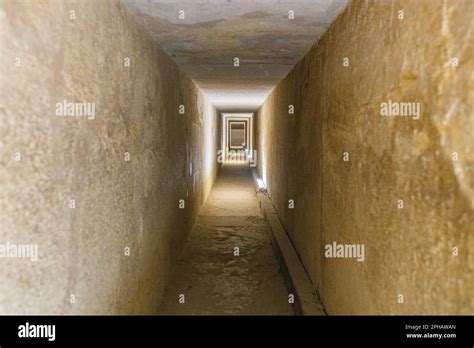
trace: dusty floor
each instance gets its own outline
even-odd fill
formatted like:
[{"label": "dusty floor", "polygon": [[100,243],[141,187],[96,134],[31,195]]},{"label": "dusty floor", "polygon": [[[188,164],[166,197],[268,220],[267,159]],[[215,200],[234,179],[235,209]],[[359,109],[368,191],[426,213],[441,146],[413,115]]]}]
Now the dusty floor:
[{"label": "dusty floor", "polygon": [[[194,228],[189,237],[182,257],[175,269],[158,314],[218,314],[229,315],[233,314],[292,315],[293,311],[288,301],[288,292],[272,249],[267,222],[262,216],[254,189],[252,178],[248,165],[227,165],[222,167],[220,174]],[[234,255],[235,247],[239,248],[239,256]],[[180,294],[184,294],[184,303],[180,303]]]}]

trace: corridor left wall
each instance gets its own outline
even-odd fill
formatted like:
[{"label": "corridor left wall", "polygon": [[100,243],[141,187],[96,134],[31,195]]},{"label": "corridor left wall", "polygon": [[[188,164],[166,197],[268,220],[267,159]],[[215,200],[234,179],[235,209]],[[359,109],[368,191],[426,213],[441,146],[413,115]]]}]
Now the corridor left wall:
[{"label": "corridor left wall", "polygon": [[[33,1],[1,0],[0,4],[1,92],[0,175],[1,217],[0,244],[0,314],[154,314],[159,304],[172,266],[216,178],[217,113],[193,82],[180,71],[172,60],[133,19],[118,0],[100,0],[67,1],[61,0]],[[23,255],[14,254],[22,248]]]}]

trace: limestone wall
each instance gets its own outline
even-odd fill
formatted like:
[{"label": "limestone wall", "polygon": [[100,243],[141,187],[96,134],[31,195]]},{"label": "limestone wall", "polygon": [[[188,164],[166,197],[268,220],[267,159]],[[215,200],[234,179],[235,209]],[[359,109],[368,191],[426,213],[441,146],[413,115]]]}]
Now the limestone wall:
[{"label": "limestone wall", "polygon": [[[10,256],[0,258],[0,314],[24,313],[145,314],[156,312],[174,259],[179,255],[184,240],[209,192],[216,175],[216,151],[217,113],[195,86],[126,11],[120,1],[105,0],[63,1],[21,1],[5,0],[0,2],[1,50],[1,90],[0,111],[2,122],[0,141],[1,245],[33,244],[38,247],[38,261]],[[90,103],[87,116],[79,116],[80,110],[73,110],[69,116],[67,103]],[[185,200],[185,209],[179,209],[179,199]],[[185,114],[179,114],[180,104],[185,105]],[[66,112],[57,103],[66,104]]]},{"label": "limestone wall", "polygon": [[[258,113],[258,146],[259,169],[278,212],[329,314],[473,314],[474,310],[472,291],[474,270],[473,199],[474,194],[473,89],[473,59],[472,17],[474,3],[469,0],[381,1],[353,1],[332,25],[319,42],[275,89]],[[325,245],[334,243],[364,245],[364,260],[325,257]],[[414,103],[420,107],[419,118],[414,107],[411,116],[381,116],[382,105],[395,102]],[[289,115],[288,105],[294,105],[295,115]],[[289,199],[294,200],[294,209],[287,208]]]}]

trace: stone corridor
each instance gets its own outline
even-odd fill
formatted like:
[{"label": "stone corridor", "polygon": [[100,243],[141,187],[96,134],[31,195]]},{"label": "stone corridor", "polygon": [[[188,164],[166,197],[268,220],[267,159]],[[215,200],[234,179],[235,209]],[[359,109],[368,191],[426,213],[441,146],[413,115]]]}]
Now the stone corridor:
[{"label": "stone corridor", "polygon": [[152,316],[158,320],[181,320],[160,315],[192,314],[189,320],[209,320],[202,315],[237,315],[227,320],[244,320],[243,315],[292,315],[282,320],[300,320],[299,315],[474,315],[474,239],[474,57],[474,0],[0,0],[0,315],[123,315]]}]

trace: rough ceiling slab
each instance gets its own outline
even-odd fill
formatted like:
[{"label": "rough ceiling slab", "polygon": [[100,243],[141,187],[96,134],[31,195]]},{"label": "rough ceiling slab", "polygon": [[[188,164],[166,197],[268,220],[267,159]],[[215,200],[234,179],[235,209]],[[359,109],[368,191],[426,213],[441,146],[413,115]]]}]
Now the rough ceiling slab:
[{"label": "rough ceiling slab", "polygon": [[[284,77],[322,35],[334,19],[347,5],[348,0],[123,0],[126,7],[151,34],[158,44],[173,57],[178,64],[197,84],[206,93],[210,95],[215,105],[222,110],[254,110],[259,107],[276,83]],[[234,66],[234,58],[239,58],[239,67]],[[294,14],[294,19],[289,19],[291,10]]]}]

